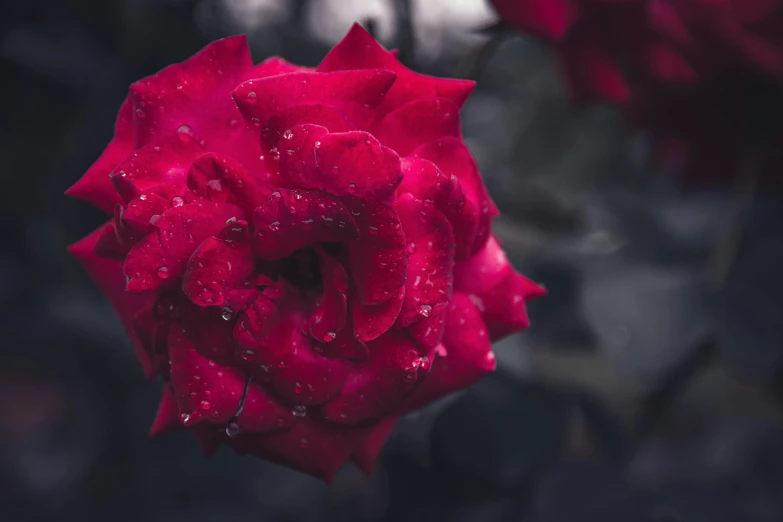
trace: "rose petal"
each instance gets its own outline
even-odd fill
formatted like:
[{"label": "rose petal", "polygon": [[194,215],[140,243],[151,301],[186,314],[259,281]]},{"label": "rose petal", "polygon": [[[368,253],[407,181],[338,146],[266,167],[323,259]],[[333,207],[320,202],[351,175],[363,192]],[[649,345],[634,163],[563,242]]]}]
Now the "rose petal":
[{"label": "rose petal", "polygon": [[525,303],[531,299],[545,295],[545,290],[523,276],[511,270],[501,282],[485,293],[477,294],[470,294],[473,301],[480,310],[490,333],[491,340],[495,341],[513,333],[528,328],[530,323],[527,315]]},{"label": "rose petal", "polygon": [[427,143],[446,137],[461,139],[459,106],[451,100],[436,98],[426,98],[412,101],[391,112],[385,117],[376,131],[379,140],[387,146],[393,149],[401,156],[409,155],[416,148]]},{"label": "rose petal", "polygon": [[413,340],[420,346],[423,353],[431,353],[442,341],[444,335],[446,324],[447,310],[444,308],[439,314],[428,317],[423,317],[418,320],[409,326],[407,330]]},{"label": "rose petal", "polygon": [[243,115],[252,123],[259,123],[263,126],[271,118],[292,106],[317,103],[334,108],[346,117],[352,124],[361,129],[367,129],[375,117],[375,111],[396,79],[397,75],[387,69],[372,69],[329,72],[298,72],[250,80],[239,85],[232,94]]},{"label": "rose petal", "polygon": [[184,188],[187,172],[194,159],[203,154],[202,147],[190,140],[185,141],[174,137],[141,148],[116,167],[109,176],[115,188],[125,202],[129,202],[143,193],[153,189],[162,184],[172,184]]},{"label": "rose petal", "polygon": [[272,190],[256,176],[252,176],[237,162],[229,157],[214,153],[208,153],[199,157],[192,163],[187,176],[187,186],[197,194],[207,198],[214,202],[229,203],[244,209],[248,213],[267,199]]},{"label": "rose petal", "polygon": [[314,340],[327,343],[336,339],[337,333],[343,330],[346,324],[347,306],[348,276],[342,264],[319,248],[317,249],[323,280],[323,294],[308,322],[308,331]]},{"label": "rose petal", "polygon": [[236,413],[243,395],[245,386],[244,376],[235,369],[222,366],[201,355],[192,344],[182,328],[174,326],[169,337],[169,347],[171,359],[171,381],[182,423],[188,427],[201,422],[216,424],[226,424]]},{"label": "rose petal", "polygon": [[159,288],[167,281],[174,281],[184,274],[188,258],[205,239],[220,232],[229,219],[243,216],[241,210],[233,205],[219,204],[205,201],[168,209],[154,224],[158,231],[148,235],[140,242],[132,248],[125,262],[123,270],[127,278],[127,290],[131,292],[142,292]]},{"label": "rose petal", "polygon": [[393,110],[415,99],[435,97],[449,99],[461,107],[476,85],[474,81],[437,78],[413,72],[398,61],[393,52],[386,51],[370,34],[356,22],[345,37],[326,56],[316,70],[322,72],[358,69],[367,69],[384,68],[397,74],[400,80],[392,86],[377,111],[377,122]]},{"label": "rose petal", "polygon": [[279,189],[271,194],[266,202],[253,211],[253,220],[256,230],[254,237],[257,255],[266,260],[283,259],[299,249],[318,242],[343,242],[357,237],[359,233],[355,222],[345,205],[328,194],[312,191]]},{"label": "rose petal", "polygon": [[393,429],[397,421],[397,418],[389,418],[381,421],[375,426],[364,440],[360,448],[351,457],[352,462],[367,476],[371,475],[380,452]]},{"label": "rose petal", "polygon": [[404,284],[408,260],[405,248],[405,239],[398,215],[392,207],[380,202],[355,198],[344,198],[347,205],[360,233],[359,239],[349,242],[349,251],[350,265],[361,303],[370,305],[382,303],[398,295],[400,289]]},{"label": "rose petal", "polygon": [[161,398],[156,415],[149,430],[149,437],[153,438],[163,434],[183,427],[182,422],[179,417],[176,401],[174,394],[169,386],[164,386],[162,392]]},{"label": "rose petal", "polygon": [[[487,192],[476,163],[472,155],[465,144],[460,140],[452,138],[445,138],[424,145],[413,151],[412,155],[431,161],[445,174],[457,178],[465,196],[478,212],[478,223],[475,238],[471,249],[471,253],[478,251],[484,244],[489,236],[492,218],[499,214],[497,208]],[[452,201],[459,201],[459,193],[455,192],[452,196]],[[468,225],[463,219],[461,228]]]},{"label": "rose petal", "polygon": [[362,341],[370,341],[378,338],[392,327],[400,314],[405,294],[405,286],[401,287],[396,297],[390,299],[383,303],[375,305],[367,305],[360,302],[355,285],[352,290],[352,296],[350,300],[354,332],[357,338]]},{"label": "rose petal", "polygon": [[443,173],[435,164],[428,160],[414,156],[410,156],[402,159],[403,181],[398,188],[398,194],[408,192],[426,203],[434,202],[435,206],[445,214],[452,226],[455,242],[455,259],[460,260],[468,258],[472,252],[479,223],[479,214],[477,206],[467,198],[456,176]]},{"label": "rose petal", "polygon": [[453,286],[454,250],[455,243],[451,225],[444,215],[430,204],[429,206],[409,194],[403,194],[397,201],[396,206],[407,244],[408,260],[405,296],[398,321],[399,326],[407,326],[419,319],[438,315],[447,304],[451,297]]},{"label": "rose petal", "polygon": [[374,418],[382,417],[400,406],[405,397],[411,393],[419,379],[429,372],[430,360],[419,353],[418,348],[402,330],[390,330],[387,334],[367,343],[370,359],[368,363],[357,368],[351,373],[341,394],[324,405],[321,412],[324,418],[330,421],[343,424],[354,424]]},{"label": "rose petal", "polygon": [[491,349],[490,338],[480,312],[473,303],[468,295],[455,292],[447,309],[446,330],[443,339],[444,350],[435,350],[438,355],[433,362],[431,371],[401,409],[400,413],[412,411],[454,392],[465,388],[496,368],[495,358]]},{"label": "rose petal", "polygon": [[298,125],[310,124],[322,127],[330,132],[345,132],[355,130],[354,125],[347,120],[345,116],[336,109],[325,104],[315,103],[317,104],[295,105],[270,118],[261,128],[261,134],[262,146],[268,154],[273,147],[277,147],[284,134]]},{"label": "rose petal", "polygon": [[[223,306],[225,302],[225,296],[228,291],[241,285],[250,277],[254,270],[252,249],[248,241],[235,241],[227,242],[213,236],[203,241],[191,256],[187,264],[183,279],[182,288],[185,295],[194,303],[200,306]],[[247,223],[239,221],[239,225],[244,223],[246,231]]]},{"label": "rose petal", "polygon": [[577,8],[571,0],[490,0],[500,16],[504,21],[527,32],[531,32],[541,37],[551,39],[561,39],[576,18]]},{"label": "rose petal", "polygon": [[297,419],[292,413],[292,409],[281,404],[262,387],[251,381],[247,387],[247,391],[240,412],[227,428],[227,435],[234,436],[251,433],[265,433],[284,429],[293,425]]}]

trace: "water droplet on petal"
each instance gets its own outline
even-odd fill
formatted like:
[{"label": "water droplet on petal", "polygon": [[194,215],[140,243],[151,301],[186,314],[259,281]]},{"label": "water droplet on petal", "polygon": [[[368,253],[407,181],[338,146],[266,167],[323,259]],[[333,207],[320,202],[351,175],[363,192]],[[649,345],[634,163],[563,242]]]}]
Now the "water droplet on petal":
[{"label": "water droplet on petal", "polygon": [[186,143],[193,139],[192,132],[191,128],[187,125],[182,125],[177,129],[177,134],[180,140]]},{"label": "water droplet on petal", "polygon": [[293,139],[294,133],[291,129],[287,129],[282,135],[283,138],[287,140]]},{"label": "water droplet on petal", "polygon": [[417,313],[423,317],[428,318],[429,318],[432,312],[432,306],[425,304],[420,304],[417,310]]},{"label": "water droplet on petal", "polygon": [[279,231],[280,227],[280,222],[278,221],[272,221],[268,226],[268,227],[271,231],[275,232]]},{"label": "water droplet on petal", "polygon": [[324,342],[329,342],[333,341],[336,337],[336,333],[331,331],[326,333],[325,333],[323,338]]},{"label": "water droplet on petal", "polygon": [[226,426],[225,431],[226,435],[231,438],[237,437],[240,434],[241,430],[239,426],[236,422],[231,422]]},{"label": "water droplet on petal", "polygon": [[246,99],[248,103],[253,104],[257,103],[257,97],[256,93],[251,91],[246,95]]},{"label": "water droplet on petal", "polygon": [[172,206],[175,207],[181,207],[184,203],[184,202],[183,198],[179,197],[174,197],[171,201]]},{"label": "water droplet on petal", "polygon": [[356,184],[352,183],[349,183],[347,187],[349,193],[354,194],[356,193],[357,188]]},{"label": "water droplet on petal", "polygon": [[205,411],[210,409],[212,406],[210,402],[205,400],[200,403],[200,408]]},{"label": "water droplet on petal", "polygon": [[272,147],[269,152],[271,158],[276,161],[280,159],[280,155],[279,151],[277,147]]},{"label": "water droplet on petal", "polygon": [[292,414],[296,417],[305,417],[307,414],[307,408],[303,405],[295,405],[292,410]]},{"label": "water droplet on petal", "polygon": [[368,232],[373,235],[375,235],[377,234],[379,230],[378,228],[373,226],[369,226],[368,228]]},{"label": "water droplet on petal", "polygon": [[228,306],[224,306],[221,311],[221,317],[224,321],[228,321],[232,319],[233,318],[234,310]]},{"label": "water droplet on petal", "polygon": [[186,424],[189,422],[191,415],[187,413],[182,413],[180,416],[180,420],[184,423]]},{"label": "water droplet on petal", "polygon": [[293,389],[295,394],[299,395],[302,391],[302,387],[300,383],[299,382],[295,382],[294,385]]},{"label": "water droplet on petal", "polygon": [[162,279],[167,279],[169,276],[169,271],[167,267],[163,266],[162,266],[157,269],[157,276]]}]

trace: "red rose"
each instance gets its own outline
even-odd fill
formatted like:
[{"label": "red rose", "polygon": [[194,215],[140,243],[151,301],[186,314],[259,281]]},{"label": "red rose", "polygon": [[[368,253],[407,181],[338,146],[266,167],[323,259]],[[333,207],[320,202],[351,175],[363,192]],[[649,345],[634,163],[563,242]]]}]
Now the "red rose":
[{"label": "red rose", "polygon": [[100,158],[67,193],[114,214],[108,223],[70,248],[116,308],[148,376],[160,375],[166,385],[151,435],[184,425],[192,429],[207,454],[221,444],[328,479],[348,458],[369,471],[396,417],[471,384],[496,366],[489,342],[528,326],[524,302],[544,291],[514,271],[489,229],[496,212],[472,156],[461,139],[459,110],[474,86],[472,82],[434,78],[410,72],[357,25],[316,69],[307,69],[273,58],[253,67],[244,36],[216,41],[186,61],[133,84],[117,119],[115,136]]},{"label": "red rose", "polygon": [[[780,107],[783,76],[783,0],[491,0],[500,15],[510,25],[543,38],[552,43],[574,96],[578,102],[608,101],[619,104],[634,125],[651,132],[660,158],[666,163],[680,164],[691,175],[713,178],[735,174],[740,149],[771,130],[767,121],[772,107]],[[773,139],[783,139],[778,129]]]}]

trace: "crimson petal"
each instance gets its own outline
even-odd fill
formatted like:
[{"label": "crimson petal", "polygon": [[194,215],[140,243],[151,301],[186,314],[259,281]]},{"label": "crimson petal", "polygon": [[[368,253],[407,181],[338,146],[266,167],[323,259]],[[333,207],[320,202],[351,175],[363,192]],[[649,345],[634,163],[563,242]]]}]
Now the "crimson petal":
[{"label": "crimson petal", "polygon": [[127,289],[131,292],[142,292],[159,288],[169,279],[174,280],[183,275],[189,257],[204,240],[220,232],[228,220],[242,215],[241,210],[231,205],[214,203],[203,201],[169,209],[155,222],[156,232],[150,234],[132,248],[124,264],[124,272],[127,278]]},{"label": "crimson petal", "polygon": [[376,132],[379,140],[396,151],[401,156],[409,155],[418,146],[446,137],[461,138],[459,106],[451,100],[435,98],[426,98],[412,101],[388,114],[381,123]]},{"label": "crimson petal", "polygon": [[271,192],[270,187],[261,182],[257,176],[252,176],[236,161],[226,156],[215,153],[208,153],[197,158],[190,167],[187,178],[187,186],[197,194],[216,202],[230,203],[244,209],[248,212],[264,202]]},{"label": "crimson petal", "polygon": [[226,292],[242,284],[254,271],[252,250],[249,241],[238,242],[234,241],[228,242],[215,237],[211,237],[202,242],[189,259],[183,279],[183,292],[191,301],[200,306],[224,306]]},{"label": "crimson petal", "polygon": [[173,430],[184,427],[180,419],[174,394],[169,386],[164,386],[162,392],[161,398],[156,415],[149,430],[149,437],[153,438]]},{"label": "crimson petal", "polygon": [[337,333],[343,330],[346,324],[347,306],[348,276],[342,264],[319,248],[317,249],[323,281],[323,294],[308,322],[308,329],[311,336],[317,341],[328,343],[337,337]]},{"label": "crimson petal", "polygon": [[362,341],[370,341],[376,339],[382,335],[392,327],[397,319],[402,308],[405,292],[405,286],[403,285],[396,296],[383,303],[375,305],[368,305],[360,302],[355,286],[353,287],[352,294],[350,301],[354,332],[357,338]]},{"label": "crimson petal", "polygon": [[233,96],[243,115],[252,123],[258,123],[262,125],[276,115],[293,106],[316,103],[329,106],[337,110],[358,128],[367,130],[375,117],[375,111],[398,76],[387,69],[373,69],[342,71],[324,73],[318,72],[298,72],[250,80],[239,85],[233,92]]},{"label": "crimson petal", "polygon": [[381,202],[356,198],[345,198],[346,204],[349,208],[361,235],[359,239],[349,243],[349,256],[353,279],[356,285],[361,304],[380,304],[396,296],[405,282],[405,275],[408,262],[404,235],[399,217],[393,208]]},{"label": "crimson petal", "polygon": [[201,355],[195,348],[181,327],[174,326],[171,330],[169,338],[169,347],[171,359],[171,382],[173,386],[181,422],[188,427],[201,422],[207,422],[213,424],[225,424],[237,413],[245,386],[244,376],[235,369],[222,366]]},{"label": "crimson petal", "polygon": [[407,244],[408,260],[405,297],[398,321],[401,327],[407,326],[421,318],[426,318],[439,314],[451,298],[453,286],[454,248],[454,237],[450,223],[442,213],[431,205],[427,205],[409,194],[403,194],[395,204],[401,221]]},{"label": "crimson petal", "polygon": [[255,237],[256,254],[265,260],[274,260],[283,259],[299,249],[318,242],[343,242],[357,237],[359,232],[352,216],[345,205],[328,194],[312,191],[279,189],[271,194],[265,203],[256,208],[253,214],[253,221],[256,228]]}]

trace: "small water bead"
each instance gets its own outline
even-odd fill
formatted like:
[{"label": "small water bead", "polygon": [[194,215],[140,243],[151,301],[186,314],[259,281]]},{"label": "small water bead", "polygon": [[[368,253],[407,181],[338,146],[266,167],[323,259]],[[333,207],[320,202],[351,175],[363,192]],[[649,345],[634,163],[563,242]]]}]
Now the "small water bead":
[{"label": "small water bead", "polygon": [[268,227],[271,231],[276,232],[280,230],[280,222],[278,221],[272,221],[268,226]]},{"label": "small water bead", "polygon": [[298,395],[302,393],[302,386],[299,382],[295,382],[293,387],[294,393]]},{"label": "small water bead", "polygon": [[186,143],[193,139],[192,132],[191,128],[187,125],[182,125],[177,129],[177,134],[180,140]]},{"label": "small water bead", "polygon": [[282,135],[283,138],[287,140],[289,140],[293,138],[294,137],[294,133],[291,129],[287,129]]},{"label": "small water bead", "polygon": [[352,194],[355,194],[357,190],[357,188],[356,184],[352,183],[349,183],[347,187],[348,192]]},{"label": "small water bead", "polygon": [[376,235],[379,231],[378,227],[370,226],[368,228],[368,232],[373,235]]},{"label": "small water bead", "polygon": [[191,417],[191,415],[187,413],[184,413],[180,415],[180,421],[186,424],[188,423]]},{"label": "small water bead", "polygon": [[137,118],[139,119],[143,119],[147,116],[146,115],[143,109],[139,108],[135,110],[135,113]]},{"label": "small water bead", "polygon": [[418,306],[417,312],[418,314],[425,318],[429,318],[431,316],[432,312],[432,306],[426,304],[422,304]]},{"label": "small water bead", "polygon": [[203,400],[200,404],[200,408],[205,411],[210,409],[212,406],[210,402],[205,400]]},{"label": "small water bead", "polygon": [[184,203],[184,199],[178,196],[174,197],[171,201],[172,206],[176,208],[177,207],[181,207]]},{"label": "small water bead", "polygon": [[331,331],[326,333],[325,334],[323,338],[324,342],[329,342],[333,341],[336,337],[336,333]]},{"label": "small water bead", "polygon": [[157,269],[157,276],[162,279],[167,279],[169,276],[169,271],[167,267],[163,266],[162,266]]},{"label": "small water bead", "polygon": [[271,158],[276,161],[280,159],[280,155],[279,151],[277,147],[272,147],[269,152]]},{"label": "small water bead", "polygon": [[225,306],[221,309],[221,317],[224,321],[228,321],[232,319],[234,315],[234,311],[231,307]]},{"label": "small water bead", "polygon": [[237,423],[232,421],[226,426],[225,431],[226,435],[231,438],[237,437],[241,433],[241,429]]},{"label": "small water bead", "polygon": [[301,418],[306,416],[307,414],[307,408],[303,405],[297,405],[292,408],[292,414],[296,417],[297,417]]},{"label": "small water bead", "polygon": [[253,104],[257,103],[257,97],[256,93],[251,91],[246,95],[246,99],[248,103]]}]

